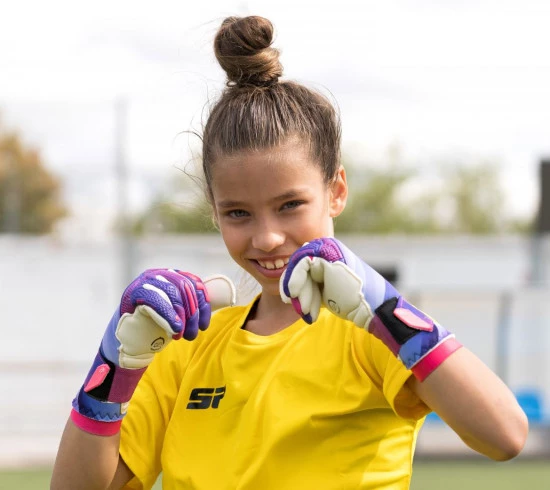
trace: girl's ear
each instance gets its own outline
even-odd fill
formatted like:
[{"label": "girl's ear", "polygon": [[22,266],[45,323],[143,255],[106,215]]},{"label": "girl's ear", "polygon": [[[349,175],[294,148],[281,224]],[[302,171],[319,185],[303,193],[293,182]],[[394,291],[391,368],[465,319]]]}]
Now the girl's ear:
[{"label": "girl's ear", "polygon": [[336,177],[330,188],[330,198],[329,207],[330,217],[334,218],[340,215],[344,209],[346,205],[348,194],[348,188],[344,166],[340,166]]}]

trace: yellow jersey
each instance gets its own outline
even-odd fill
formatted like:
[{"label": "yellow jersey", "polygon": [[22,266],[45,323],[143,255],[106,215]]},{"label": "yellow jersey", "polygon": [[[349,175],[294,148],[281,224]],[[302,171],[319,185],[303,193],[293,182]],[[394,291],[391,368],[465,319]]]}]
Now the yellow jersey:
[{"label": "yellow jersey", "polygon": [[154,359],[137,386],[121,429],[120,455],[135,475],[126,488],[134,489],[151,488],[162,471],[163,489],[224,490],[300,490],[349,489],[404,490],[409,488],[416,437],[429,408],[404,384],[411,374],[377,338],[323,308],[317,321],[311,326],[300,320],[274,335],[261,336],[242,329],[252,304],[222,309],[214,314],[209,328],[195,340],[173,342]]}]

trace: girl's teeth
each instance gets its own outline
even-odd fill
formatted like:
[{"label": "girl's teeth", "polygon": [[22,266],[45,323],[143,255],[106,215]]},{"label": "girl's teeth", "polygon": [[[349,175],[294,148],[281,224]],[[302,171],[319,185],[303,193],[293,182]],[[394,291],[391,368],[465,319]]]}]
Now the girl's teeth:
[{"label": "girl's teeth", "polygon": [[258,261],[259,264],[263,267],[269,270],[279,269],[284,267],[288,263],[289,259],[278,259],[274,262],[266,261],[267,262],[262,261]]}]

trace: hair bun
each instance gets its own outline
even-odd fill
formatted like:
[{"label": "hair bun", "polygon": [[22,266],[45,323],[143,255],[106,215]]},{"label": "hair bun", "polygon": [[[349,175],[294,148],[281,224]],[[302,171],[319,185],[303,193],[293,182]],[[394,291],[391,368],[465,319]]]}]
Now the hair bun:
[{"label": "hair bun", "polygon": [[217,33],[214,43],[215,56],[227,75],[228,85],[245,86],[249,85],[260,86],[268,86],[277,82],[283,71],[282,66],[279,61],[279,51],[271,46],[273,39],[274,28],[271,22],[263,17],[255,16],[242,17],[230,17],[225,19]]}]

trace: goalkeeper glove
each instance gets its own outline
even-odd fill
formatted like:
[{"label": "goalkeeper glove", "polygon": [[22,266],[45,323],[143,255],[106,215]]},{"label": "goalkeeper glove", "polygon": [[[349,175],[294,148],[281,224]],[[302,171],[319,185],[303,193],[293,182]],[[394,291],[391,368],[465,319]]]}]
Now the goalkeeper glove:
[{"label": "goalkeeper glove", "polygon": [[292,255],[280,282],[280,291],[283,301],[291,303],[306,322],[311,324],[317,319],[321,305],[325,305],[332,313],[365,329],[382,341],[421,382],[461,345],[452,334],[403,298],[393,286],[340,242],[333,238],[321,238],[305,244]]},{"label": "goalkeeper glove", "polygon": [[172,339],[192,340],[197,337],[199,330],[205,330],[209,325],[212,308],[233,305],[235,301],[235,290],[231,281],[225,276],[215,276],[204,281],[192,274],[170,269],[151,269],[144,272],[131,283],[123,293],[120,305],[108,325],[99,347],[99,351],[81,389],[73,401],[71,415],[73,422],[83,430],[98,435],[112,435],[118,432],[128,404],[141,377],[154,357],[155,353],[162,351]]}]

